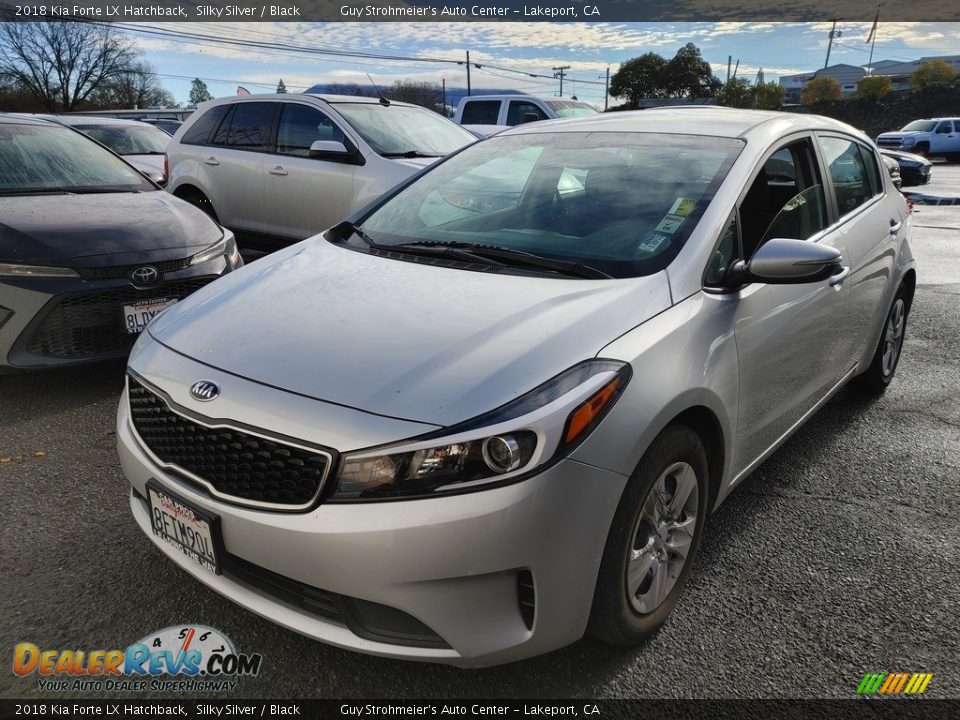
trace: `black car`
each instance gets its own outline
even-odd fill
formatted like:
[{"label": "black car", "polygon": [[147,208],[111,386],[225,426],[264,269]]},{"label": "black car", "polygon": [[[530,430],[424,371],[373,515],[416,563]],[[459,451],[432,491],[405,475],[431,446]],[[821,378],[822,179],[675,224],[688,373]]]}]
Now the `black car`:
[{"label": "black car", "polygon": [[880,152],[884,157],[892,159],[899,165],[900,174],[903,186],[921,185],[930,182],[932,173],[932,163],[922,156],[900,151],[880,148]]},{"label": "black car", "polygon": [[139,333],[156,314],[218,277],[242,265],[232,234],[193,206],[166,193],[115,154],[75,130],[44,120],[0,114],[0,373],[109,358],[126,354]]}]

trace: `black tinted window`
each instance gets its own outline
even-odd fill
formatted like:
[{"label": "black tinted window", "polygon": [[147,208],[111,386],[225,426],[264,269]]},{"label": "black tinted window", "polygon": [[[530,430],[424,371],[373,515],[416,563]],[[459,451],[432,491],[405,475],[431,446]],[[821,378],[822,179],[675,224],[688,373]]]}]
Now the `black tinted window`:
[{"label": "black tinted window", "polygon": [[180,141],[185,144],[206,144],[212,131],[220,122],[226,113],[230,106],[224,105],[219,105],[211,108],[201,115],[196,121],[184,134]]},{"label": "black tinted window", "polygon": [[546,116],[540,108],[530,102],[520,101],[511,101],[509,105],[508,114],[506,124],[511,126],[520,124],[527,120],[526,116],[531,115],[535,116],[537,121],[547,119]]},{"label": "black tinted window", "polygon": [[269,148],[273,123],[276,107],[276,103],[265,103],[252,102],[237,104],[230,122],[230,127],[227,139],[227,144],[233,147],[261,150]]},{"label": "black tinted window", "polygon": [[497,124],[501,102],[499,101],[468,101],[464,107],[461,120],[461,124]]},{"label": "black tinted window", "polygon": [[278,131],[277,152],[285,154],[307,157],[312,143],[316,141],[344,141],[344,133],[324,114],[318,110],[301,104],[288,103],[284,106]]}]

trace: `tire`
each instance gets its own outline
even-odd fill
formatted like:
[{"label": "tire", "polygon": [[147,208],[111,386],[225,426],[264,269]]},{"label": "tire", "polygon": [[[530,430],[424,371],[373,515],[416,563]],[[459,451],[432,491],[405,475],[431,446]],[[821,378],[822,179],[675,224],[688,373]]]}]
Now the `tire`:
[{"label": "tire", "polygon": [[854,379],[852,386],[863,395],[875,397],[883,394],[893,379],[901,356],[909,310],[909,301],[906,287],[900,285],[886,317],[882,333],[870,365],[867,370]]},{"label": "tire", "polygon": [[[635,645],[653,635],[665,622],[679,598],[699,546],[708,510],[708,466],[703,444],[695,432],[683,424],[674,424],[665,429],[653,442],[629,480],[622,496],[611,526],[601,563],[587,632],[595,638],[614,645]],[[689,492],[681,505],[671,508],[677,489],[686,486]],[[662,514],[663,505],[656,502],[658,489],[666,500],[667,515]],[[659,515],[659,532],[650,532]],[[679,552],[686,547],[685,557]]]},{"label": "tire", "polygon": [[919,155],[925,158],[929,157],[929,150],[930,148],[929,143],[921,143],[916,146],[915,150],[915,154]]}]

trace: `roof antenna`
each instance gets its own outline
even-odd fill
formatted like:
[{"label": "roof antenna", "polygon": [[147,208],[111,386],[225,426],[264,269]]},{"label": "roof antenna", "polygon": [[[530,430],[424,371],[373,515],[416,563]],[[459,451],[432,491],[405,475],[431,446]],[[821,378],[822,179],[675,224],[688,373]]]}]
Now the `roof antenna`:
[{"label": "roof antenna", "polygon": [[370,73],[366,73],[366,75],[377,92],[379,96],[379,101],[381,105],[386,106],[390,106],[390,100],[385,96],[369,74]]}]

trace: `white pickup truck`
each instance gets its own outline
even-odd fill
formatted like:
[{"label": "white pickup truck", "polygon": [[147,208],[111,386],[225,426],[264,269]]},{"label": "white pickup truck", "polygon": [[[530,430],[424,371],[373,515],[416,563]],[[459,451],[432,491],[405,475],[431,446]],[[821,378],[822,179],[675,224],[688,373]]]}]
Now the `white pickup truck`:
[{"label": "white pickup truck", "polygon": [[960,157],[960,118],[933,118],[911,121],[899,131],[880,134],[876,140],[878,147],[901,150],[921,155],[929,156]]},{"label": "white pickup truck", "polygon": [[535,121],[583,116],[597,114],[597,110],[586,103],[571,99],[557,98],[541,98],[527,95],[511,94],[502,95],[484,95],[463,97],[459,103],[453,120],[478,135],[489,136],[515,125]]}]

